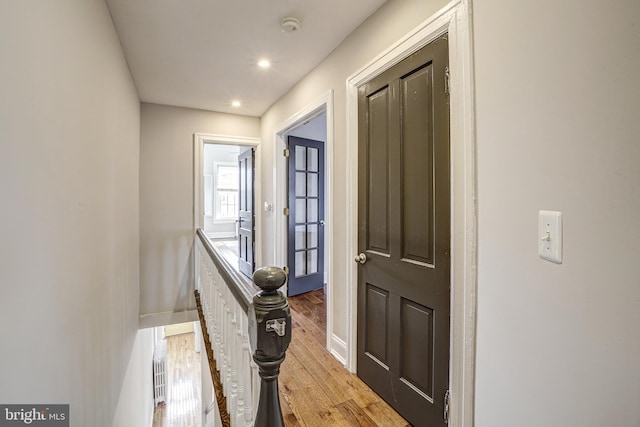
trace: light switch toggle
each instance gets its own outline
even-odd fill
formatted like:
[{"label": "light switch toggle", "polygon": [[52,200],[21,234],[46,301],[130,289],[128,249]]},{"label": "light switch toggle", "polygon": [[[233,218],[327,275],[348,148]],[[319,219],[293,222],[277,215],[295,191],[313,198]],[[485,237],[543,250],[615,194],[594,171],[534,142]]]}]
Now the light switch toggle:
[{"label": "light switch toggle", "polygon": [[538,224],[538,235],[541,236],[538,245],[538,253],[540,258],[559,264],[562,264],[562,213],[554,211],[539,211]]}]

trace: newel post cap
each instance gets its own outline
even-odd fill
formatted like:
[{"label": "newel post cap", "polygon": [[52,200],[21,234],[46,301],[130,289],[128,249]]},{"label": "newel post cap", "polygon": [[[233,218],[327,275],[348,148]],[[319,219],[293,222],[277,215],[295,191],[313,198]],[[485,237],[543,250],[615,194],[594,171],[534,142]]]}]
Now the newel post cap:
[{"label": "newel post cap", "polygon": [[282,268],[270,266],[269,267],[263,267],[255,271],[253,275],[253,281],[260,289],[266,293],[274,293],[286,283],[286,274]]}]

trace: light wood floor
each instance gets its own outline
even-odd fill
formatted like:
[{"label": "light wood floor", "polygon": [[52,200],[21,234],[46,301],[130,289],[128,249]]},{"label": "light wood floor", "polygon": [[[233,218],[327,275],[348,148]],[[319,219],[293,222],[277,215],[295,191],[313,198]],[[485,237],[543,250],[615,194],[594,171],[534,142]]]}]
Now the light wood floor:
[{"label": "light wood floor", "polygon": [[292,342],[287,352],[285,361],[282,366],[279,381],[282,408],[286,426],[381,426],[390,427],[410,425],[355,375],[350,373],[325,349],[326,341],[326,320],[323,289],[288,299],[292,310]]},{"label": "light wood floor", "polygon": [[155,407],[154,414],[153,427],[201,427],[201,363],[200,354],[195,352],[195,335],[194,332],[167,337],[167,391],[166,402]]}]

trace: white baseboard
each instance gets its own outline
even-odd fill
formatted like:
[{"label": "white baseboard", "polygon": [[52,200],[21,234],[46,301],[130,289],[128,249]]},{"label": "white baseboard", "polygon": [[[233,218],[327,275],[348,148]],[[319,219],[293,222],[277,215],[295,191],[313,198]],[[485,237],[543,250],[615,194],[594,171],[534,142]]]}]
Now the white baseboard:
[{"label": "white baseboard", "polygon": [[347,361],[347,346],[345,341],[338,337],[334,334],[332,334],[331,339],[331,344],[330,353],[340,362],[346,367]]},{"label": "white baseboard", "polygon": [[195,321],[199,320],[198,310],[185,310],[187,311],[175,312],[168,312],[148,314],[139,316],[139,329],[162,326]]}]

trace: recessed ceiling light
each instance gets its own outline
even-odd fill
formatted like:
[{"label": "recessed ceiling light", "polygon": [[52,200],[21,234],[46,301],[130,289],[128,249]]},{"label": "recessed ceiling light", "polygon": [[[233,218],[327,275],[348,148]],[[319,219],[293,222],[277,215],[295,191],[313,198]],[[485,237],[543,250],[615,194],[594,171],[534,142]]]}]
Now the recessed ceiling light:
[{"label": "recessed ceiling light", "polygon": [[265,59],[261,59],[263,60],[259,60],[258,65],[259,67],[264,68],[269,68],[271,64],[270,61],[269,61]]},{"label": "recessed ceiling light", "polygon": [[237,100],[233,100],[235,101],[232,101],[231,105],[236,108],[241,106],[241,102]]}]

